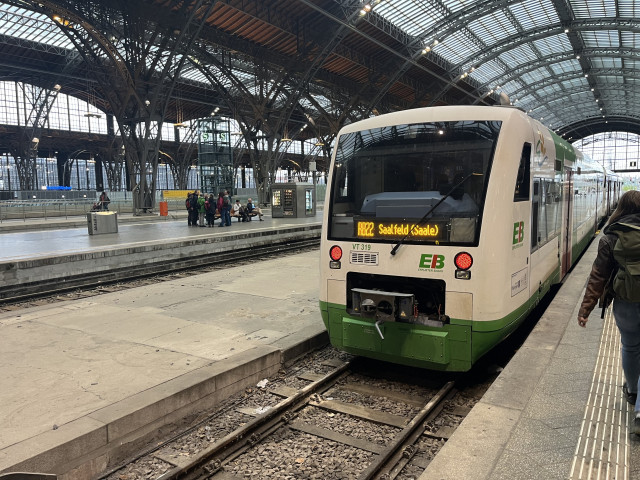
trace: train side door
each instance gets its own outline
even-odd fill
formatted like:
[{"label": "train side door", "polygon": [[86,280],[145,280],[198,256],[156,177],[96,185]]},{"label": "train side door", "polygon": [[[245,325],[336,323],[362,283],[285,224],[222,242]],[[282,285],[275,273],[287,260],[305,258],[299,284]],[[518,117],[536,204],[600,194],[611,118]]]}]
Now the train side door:
[{"label": "train side door", "polygon": [[565,166],[565,181],[563,187],[564,206],[563,216],[564,222],[562,236],[563,240],[562,251],[562,259],[561,263],[562,273],[561,275],[563,278],[571,267],[571,259],[572,227],[571,229],[572,221],[573,187],[572,180],[572,169]]}]

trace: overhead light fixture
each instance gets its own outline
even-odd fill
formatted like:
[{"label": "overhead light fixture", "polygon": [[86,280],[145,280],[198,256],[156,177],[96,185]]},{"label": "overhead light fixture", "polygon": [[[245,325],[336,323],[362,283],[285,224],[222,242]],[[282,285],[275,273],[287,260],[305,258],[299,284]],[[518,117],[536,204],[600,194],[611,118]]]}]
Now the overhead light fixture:
[{"label": "overhead light fixture", "polygon": [[96,113],[88,112],[84,114],[84,117],[91,118],[100,118],[103,116],[101,115]]}]

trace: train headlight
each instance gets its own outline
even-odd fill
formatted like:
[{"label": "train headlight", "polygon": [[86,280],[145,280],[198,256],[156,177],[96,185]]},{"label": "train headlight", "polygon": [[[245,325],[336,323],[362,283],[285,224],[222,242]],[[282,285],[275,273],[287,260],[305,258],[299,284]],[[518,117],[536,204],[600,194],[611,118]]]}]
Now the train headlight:
[{"label": "train headlight", "polygon": [[331,259],[330,264],[330,268],[333,269],[340,269],[341,267],[341,263],[340,261],[342,257],[343,251],[342,253],[342,248],[339,246],[335,245],[330,248],[330,257]]},{"label": "train headlight", "polygon": [[465,252],[459,252],[454,258],[454,263],[456,267],[455,276],[456,279],[465,279],[467,280],[471,278],[471,273],[469,270],[473,263],[473,258],[469,253]]}]

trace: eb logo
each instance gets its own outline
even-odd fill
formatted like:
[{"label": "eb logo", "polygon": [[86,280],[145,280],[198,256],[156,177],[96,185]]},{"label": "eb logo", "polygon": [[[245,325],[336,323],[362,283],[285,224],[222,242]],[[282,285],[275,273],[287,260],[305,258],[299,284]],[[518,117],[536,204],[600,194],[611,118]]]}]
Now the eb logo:
[{"label": "eb logo", "polygon": [[419,268],[426,269],[441,269],[444,267],[444,263],[445,259],[444,255],[432,254],[423,254],[420,259]]},{"label": "eb logo", "polygon": [[514,223],[513,238],[512,244],[515,245],[519,243],[522,243],[524,239],[524,223],[525,222],[522,221]]}]

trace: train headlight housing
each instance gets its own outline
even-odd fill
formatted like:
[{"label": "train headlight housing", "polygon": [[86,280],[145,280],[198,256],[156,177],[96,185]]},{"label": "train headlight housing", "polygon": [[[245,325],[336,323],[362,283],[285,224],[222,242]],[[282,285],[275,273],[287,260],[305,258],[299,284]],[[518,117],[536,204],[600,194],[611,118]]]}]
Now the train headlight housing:
[{"label": "train headlight housing", "polygon": [[331,257],[330,266],[331,269],[341,269],[341,263],[340,261],[343,254],[342,249],[339,245],[335,245],[330,248],[330,259]]},{"label": "train headlight housing", "polygon": [[459,252],[454,258],[454,263],[456,267],[455,276],[456,279],[465,279],[467,280],[471,278],[471,274],[470,269],[473,264],[473,258],[469,253],[465,252]]}]

